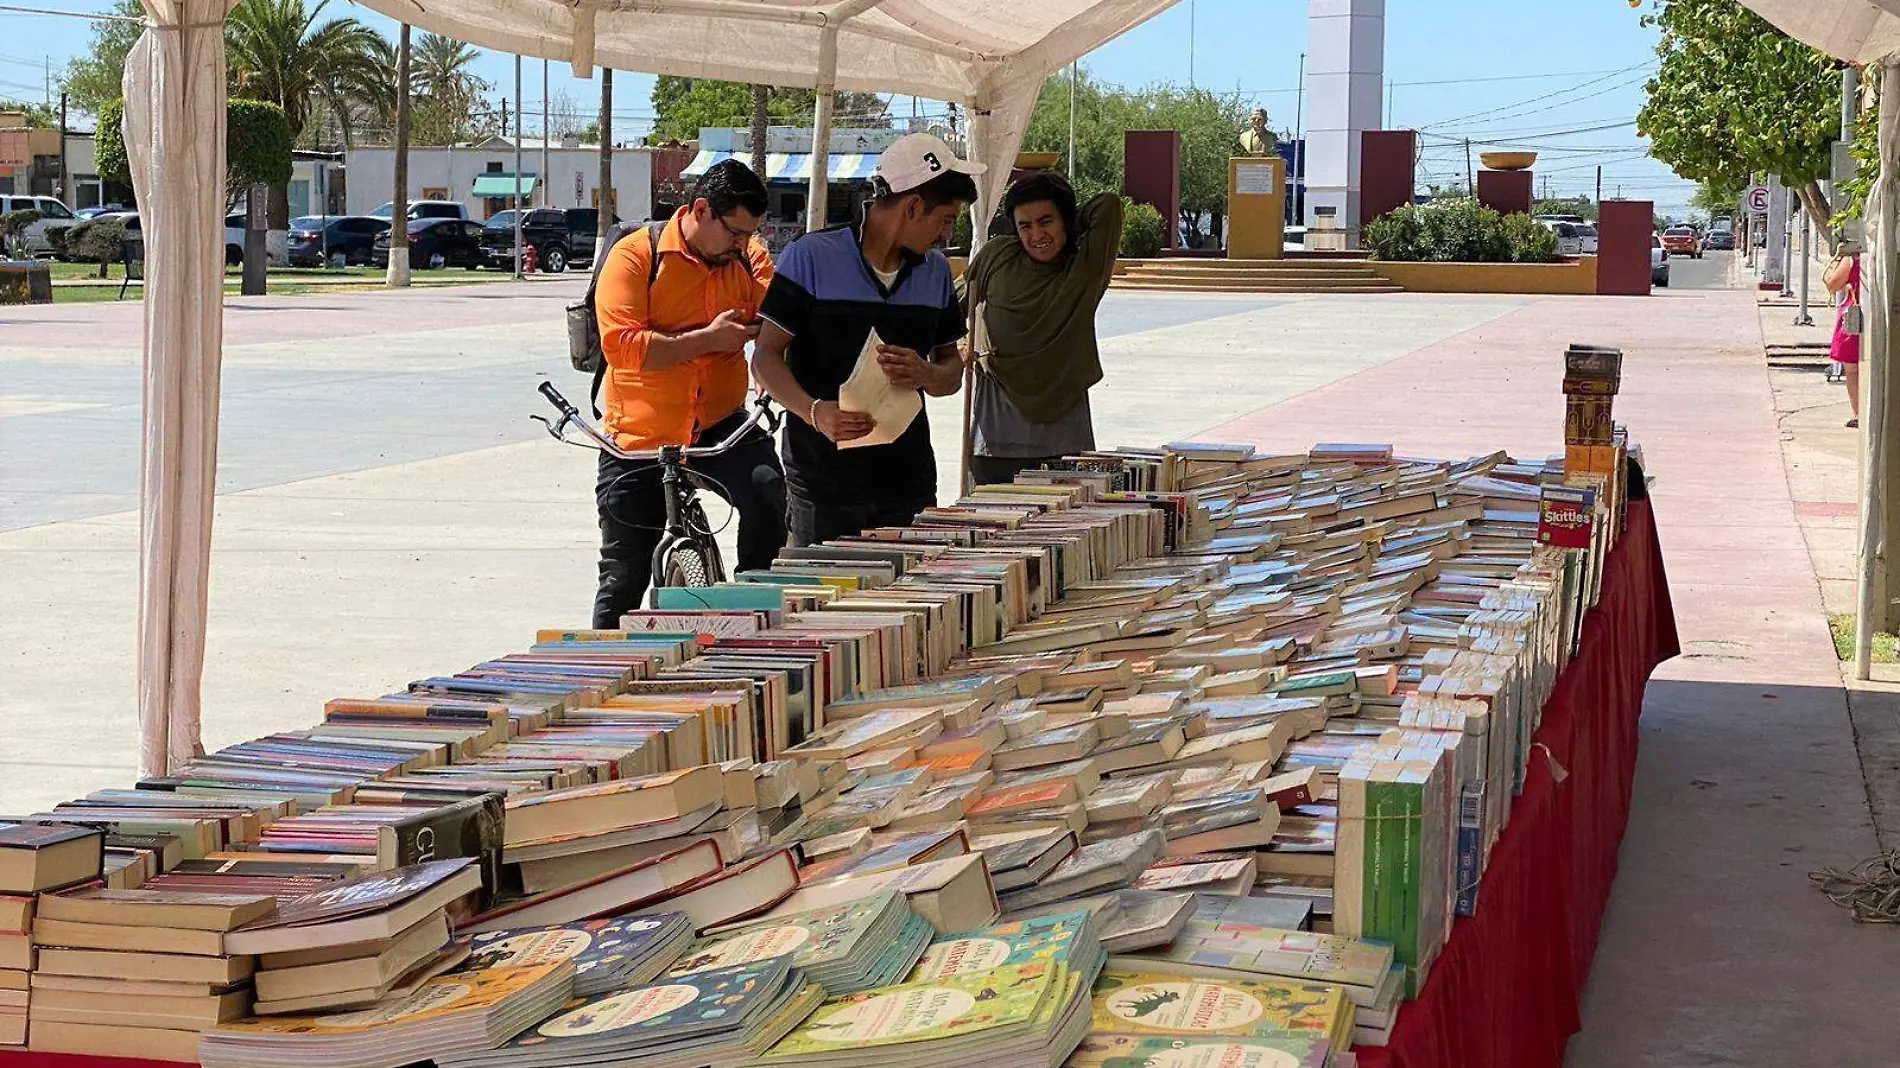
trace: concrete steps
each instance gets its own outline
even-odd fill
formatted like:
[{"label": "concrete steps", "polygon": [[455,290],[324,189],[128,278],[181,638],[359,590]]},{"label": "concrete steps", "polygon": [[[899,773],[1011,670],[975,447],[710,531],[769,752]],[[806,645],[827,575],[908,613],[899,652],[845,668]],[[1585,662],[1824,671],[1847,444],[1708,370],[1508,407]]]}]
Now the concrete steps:
[{"label": "concrete steps", "polygon": [[1239,261],[1188,259],[1133,260],[1113,279],[1112,288],[1135,290],[1237,293],[1401,293],[1402,288],[1381,276],[1363,261],[1327,260]]}]

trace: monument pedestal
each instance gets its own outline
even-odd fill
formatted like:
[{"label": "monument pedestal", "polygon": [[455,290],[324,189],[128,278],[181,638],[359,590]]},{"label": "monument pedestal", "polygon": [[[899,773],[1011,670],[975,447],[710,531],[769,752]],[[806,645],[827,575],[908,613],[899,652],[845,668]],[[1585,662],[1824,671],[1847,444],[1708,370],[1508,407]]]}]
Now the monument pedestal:
[{"label": "monument pedestal", "polygon": [[1284,217],[1286,194],[1285,161],[1277,156],[1264,157],[1239,157],[1230,159],[1228,192],[1227,255],[1229,259],[1281,259],[1284,254]]},{"label": "monument pedestal", "polygon": [[0,305],[52,304],[51,268],[46,262],[30,260],[0,260]]}]

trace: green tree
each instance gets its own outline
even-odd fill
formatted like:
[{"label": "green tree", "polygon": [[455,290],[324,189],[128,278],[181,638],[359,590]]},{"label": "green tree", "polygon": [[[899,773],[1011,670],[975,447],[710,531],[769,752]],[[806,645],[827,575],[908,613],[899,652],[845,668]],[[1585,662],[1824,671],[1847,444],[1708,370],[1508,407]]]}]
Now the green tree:
[{"label": "green tree", "polygon": [[[280,186],[288,182],[292,170],[291,137],[282,109],[268,102],[229,99],[226,111],[227,168],[226,185],[227,205],[234,205],[244,189],[254,185]],[[130,164],[123,132],[123,100],[114,100],[101,105],[97,118],[95,164],[102,179],[114,182],[131,183]]]},{"label": "green tree", "polygon": [[[59,80],[61,90],[69,95],[71,107],[97,118],[103,107],[123,96],[122,84],[127,55],[144,29],[140,22],[111,19],[91,22],[91,37],[86,54],[70,60]],[[145,14],[140,0],[113,0],[108,13],[142,20]]]},{"label": "green tree", "polygon": [[55,109],[43,103],[33,103],[17,100],[0,98],[0,112],[24,112],[28,128],[53,129],[58,128],[58,115]]},{"label": "green tree", "polygon": [[226,42],[231,95],[275,103],[283,110],[293,138],[300,137],[318,100],[325,102],[339,115],[349,114],[351,101],[375,80],[375,48],[385,40],[353,18],[336,18],[318,23],[330,0],[306,6],[303,0],[242,0],[227,18]]},{"label": "green tree", "polygon": [[255,185],[278,186],[290,181],[293,166],[292,143],[288,122],[282,109],[273,103],[239,99],[227,100],[226,128],[227,150],[226,205],[235,205],[246,189]]},{"label": "green tree", "polygon": [[1752,171],[1775,174],[1795,193],[1814,219],[1828,219],[1832,213],[1818,182],[1829,170],[1829,143],[1838,136],[1838,62],[1789,37],[1735,0],[1657,0],[1654,13],[1644,16],[1644,23],[1661,30],[1659,70],[1647,85],[1648,99],[1638,116],[1639,132],[1651,139],[1650,153],[1686,178],[1737,191],[1748,183]]},{"label": "green tree", "polygon": [[[1248,125],[1249,112],[1238,99],[1221,97],[1208,91],[1162,84],[1133,92],[1103,83],[1081,70],[1075,81],[1075,154],[1073,180],[1079,198],[1122,189],[1125,170],[1124,147],[1127,130],[1172,129],[1182,132],[1181,221],[1197,234],[1203,213],[1218,219],[1225,214],[1229,159],[1238,151],[1241,133]],[[1024,151],[1069,153],[1071,76],[1066,72],[1051,76],[1043,86],[1024,138]]]},{"label": "green tree", "polygon": [[1727,186],[1720,182],[1700,181],[1689,202],[1690,207],[1711,218],[1736,214],[1744,186]]},{"label": "green tree", "polygon": [[[723,128],[750,127],[753,105],[752,89],[748,84],[663,76],[656,79],[651,99],[656,116],[650,140],[658,141],[694,139],[702,127]],[[834,107],[834,128],[885,128],[891,124],[887,105],[876,93],[839,92]],[[773,87],[768,98],[768,113],[773,125],[809,126],[813,120],[816,94],[811,90]]]}]

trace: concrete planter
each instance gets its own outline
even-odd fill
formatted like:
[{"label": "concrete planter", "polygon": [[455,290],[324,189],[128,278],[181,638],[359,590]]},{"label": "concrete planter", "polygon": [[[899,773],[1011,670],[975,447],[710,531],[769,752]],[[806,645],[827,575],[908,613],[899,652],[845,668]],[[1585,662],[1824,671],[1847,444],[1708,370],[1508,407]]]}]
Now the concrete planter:
[{"label": "concrete planter", "polygon": [[1585,256],[1570,261],[1547,264],[1411,262],[1365,261],[1374,272],[1411,292],[1582,295],[1597,294],[1597,257]]},{"label": "concrete planter", "polygon": [[0,305],[52,304],[52,289],[50,267],[47,263],[34,260],[0,260]]}]

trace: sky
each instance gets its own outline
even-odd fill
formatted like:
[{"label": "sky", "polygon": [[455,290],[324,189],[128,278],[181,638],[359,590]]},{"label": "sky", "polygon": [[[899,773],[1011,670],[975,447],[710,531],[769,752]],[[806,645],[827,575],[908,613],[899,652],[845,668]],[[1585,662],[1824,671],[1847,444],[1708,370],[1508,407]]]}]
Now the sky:
[{"label": "sky", "polygon": [[[1656,33],[1640,25],[1639,12],[1616,0],[1393,0],[1386,5],[1387,127],[1418,129],[1425,148],[1419,169],[1420,186],[1464,181],[1467,137],[1473,154],[1488,148],[1529,148],[1541,152],[1535,169],[1539,195],[1565,196],[1594,191],[1597,167],[1602,166],[1604,196],[1654,199],[1661,212],[1682,214],[1694,187],[1648,156],[1633,123],[1655,60]],[[1298,0],[1183,0],[1175,7],[1085,58],[1082,65],[1098,80],[1134,87],[1161,81],[1244,94],[1254,106],[1266,107],[1276,130],[1295,130],[1301,52],[1305,48],[1307,4]],[[0,97],[44,98],[48,65],[56,78],[68,58],[86,51],[89,23],[59,16],[0,12]],[[651,116],[651,77],[616,72],[615,140],[639,136]],[[590,122],[598,106],[598,82],[574,79],[566,64],[554,63],[549,78],[551,108]],[[513,96],[514,63],[511,56],[485,52],[476,72],[495,86],[496,95]],[[540,60],[523,64],[528,133],[534,133],[543,101]],[[354,15],[393,38],[394,22],[343,0],[330,0],[326,15]],[[109,0],[34,0],[29,6],[75,11],[107,11]],[[914,103],[904,97],[891,102],[894,115],[909,116]],[[942,114],[941,103],[914,102],[924,115]]]}]

